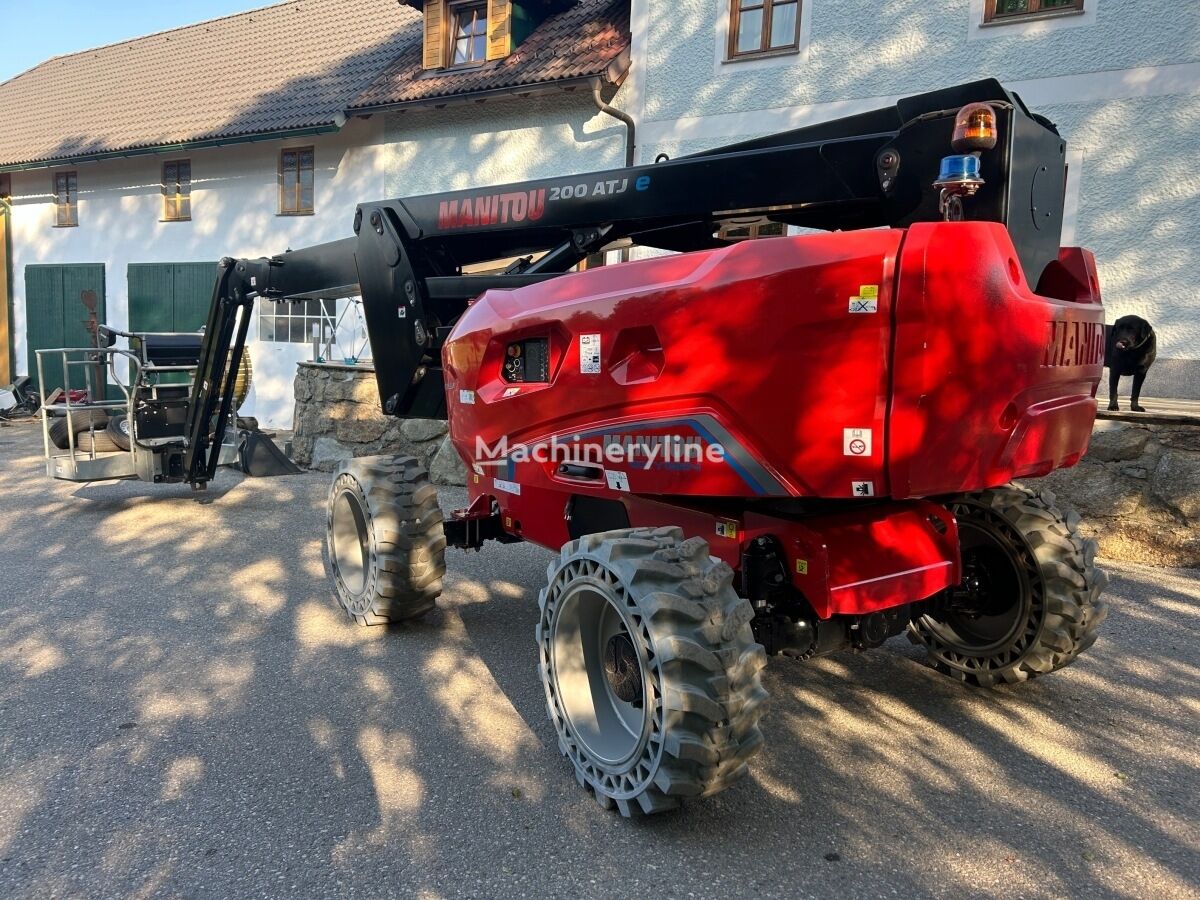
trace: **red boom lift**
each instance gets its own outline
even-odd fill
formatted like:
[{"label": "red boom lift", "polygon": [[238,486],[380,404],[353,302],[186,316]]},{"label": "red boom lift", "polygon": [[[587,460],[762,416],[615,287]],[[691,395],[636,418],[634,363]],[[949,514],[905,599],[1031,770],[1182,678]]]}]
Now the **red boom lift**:
[{"label": "red boom lift", "polygon": [[[758,725],[767,698],[758,677],[769,653],[805,658],[845,649],[869,649],[906,630],[940,671],[971,684],[1017,682],[1064,667],[1093,642],[1105,612],[1094,549],[1050,495],[1009,483],[1075,464],[1087,449],[1103,359],[1103,313],[1093,257],[1086,250],[1060,247],[1066,147],[1053,125],[991,79],[914,97],[877,111],[648,166],[361,205],[354,219],[355,238],[261,260],[225,260],[217,285],[184,443],[171,470],[201,487],[212,477],[252,301],[362,295],[385,412],[396,416],[448,418],[453,442],[469,466],[470,506],[444,519],[425,469],[412,457],[360,458],[337,473],[329,505],[329,550],[338,599],[366,625],[412,618],[432,609],[441,587],[445,548],[528,540],[558,551],[541,594],[536,641],[549,714],[581,784],[624,814],[657,812],[724,788],[741,776],[763,740]],[[729,244],[719,238],[720,223],[749,216],[824,232]],[[571,272],[589,254],[622,239],[679,254]],[[464,265],[514,258],[499,274],[463,275]]]}]

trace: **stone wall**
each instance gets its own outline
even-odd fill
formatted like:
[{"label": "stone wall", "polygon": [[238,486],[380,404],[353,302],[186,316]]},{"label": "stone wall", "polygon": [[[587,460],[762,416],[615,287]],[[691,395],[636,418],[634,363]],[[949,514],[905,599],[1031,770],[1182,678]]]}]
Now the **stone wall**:
[{"label": "stone wall", "polygon": [[294,387],[296,403],[293,428],[293,458],[298,465],[323,471],[334,471],[345,459],[384,454],[412,454],[427,464],[435,484],[465,485],[465,466],[449,442],[445,421],[401,420],[382,414],[374,373],[370,368],[325,364],[303,363],[298,366]]},{"label": "stone wall", "polygon": [[1083,516],[1082,530],[1098,539],[1102,557],[1155,565],[1200,567],[1200,422],[1163,424],[1136,421],[1098,420],[1087,455],[1076,467],[1058,471],[1045,478],[1026,482],[1031,486],[1041,484],[1053,490],[1062,504],[1074,507]]}]

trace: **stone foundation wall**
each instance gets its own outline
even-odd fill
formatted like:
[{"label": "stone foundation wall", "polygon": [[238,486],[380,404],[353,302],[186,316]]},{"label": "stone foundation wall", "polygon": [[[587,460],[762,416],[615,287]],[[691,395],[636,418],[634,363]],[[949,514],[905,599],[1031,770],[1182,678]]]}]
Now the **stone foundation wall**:
[{"label": "stone foundation wall", "polygon": [[1200,423],[1155,424],[1129,421],[1097,421],[1087,456],[1075,467],[1058,471],[1045,478],[1026,481],[1029,486],[1043,485],[1053,490],[1062,504],[1074,507],[1083,516],[1082,530],[1098,539],[1102,556],[1153,565],[1200,567]]},{"label": "stone foundation wall", "polygon": [[448,440],[446,422],[426,420],[401,420],[382,414],[374,373],[368,368],[321,364],[303,363],[298,366],[294,387],[296,400],[293,441],[293,458],[298,465],[323,471],[334,471],[345,459],[385,454],[410,454],[423,460],[436,484],[465,485],[465,467]]}]

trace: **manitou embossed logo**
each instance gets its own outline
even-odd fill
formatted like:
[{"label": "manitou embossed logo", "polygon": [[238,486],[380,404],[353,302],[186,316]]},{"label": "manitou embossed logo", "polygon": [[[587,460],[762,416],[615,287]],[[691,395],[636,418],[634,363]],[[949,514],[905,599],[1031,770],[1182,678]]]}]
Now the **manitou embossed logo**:
[{"label": "manitou embossed logo", "polygon": [[1065,367],[1101,365],[1104,359],[1105,341],[1103,324],[1065,321],[1050,322],[1050,334],[1045,349],[1042,367]]},{"label": "manitou embossed logo", "polygon": [[442,229],[485,226],[489,225],[538,221],[544,215],[546,199],[545,189],[476,196],[439,202],[438,227]]},{"label": "manitou embossed logo", "polygon": [[[536,222],[543,217],[548,203],[621,195],[631,189],[628,178],[615,178],[569,184],[562,184],[525,191],[487,194],[459,199],[447,200],[439,202],[438,225],[439,229],[472,228],[528,221]],[[647,191],[650,186],[649,176],[640,176],[634,184],[634,190]]]}]

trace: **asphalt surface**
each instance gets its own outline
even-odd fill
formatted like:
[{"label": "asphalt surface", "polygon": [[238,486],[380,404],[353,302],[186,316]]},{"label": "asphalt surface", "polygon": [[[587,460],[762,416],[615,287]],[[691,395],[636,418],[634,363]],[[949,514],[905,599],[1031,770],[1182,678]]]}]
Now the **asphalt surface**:
[{"label": "asphalt surface", "polygon": [[1028,685],[991,691],[962,688],[925,667],[903,638],[873,653],[840,655],[812,663],[774,662],[764,680],[774,699],[764,727],[767,743],[749,779],[727,793],[660,818],[630,822],[599,808],[577,785],[555,742],[535,672],[534,611],[549,554],[522,544],[449,554],[450,576],[440,611],[421,624],[393,630],[358,628],[341,616],[328,586],[322,543],[327,475],[254,480],[223,472],[215,489],[199,500],[182,486],[53,483],[42,475],[38,432],[28,425],[0,431],[0,897],[726,897],[1197,896],[1199,879],[1200,573],[1110,564],[1112,614],[1094,648],[1070,669]]}]

